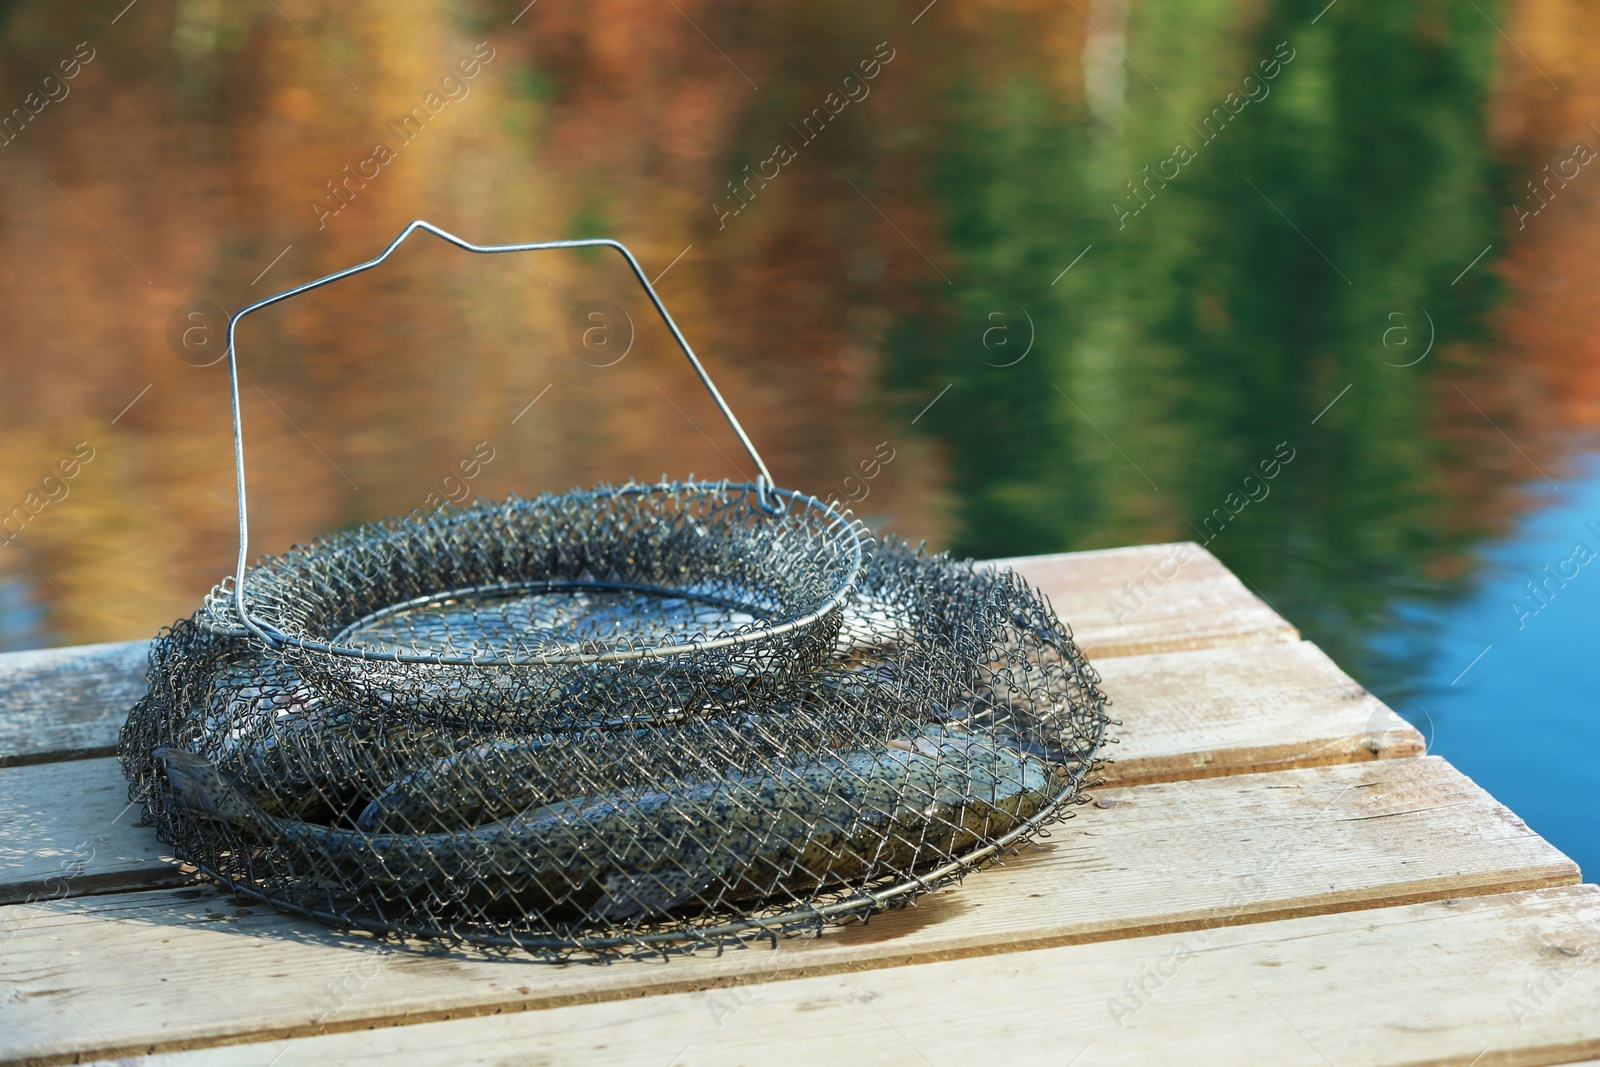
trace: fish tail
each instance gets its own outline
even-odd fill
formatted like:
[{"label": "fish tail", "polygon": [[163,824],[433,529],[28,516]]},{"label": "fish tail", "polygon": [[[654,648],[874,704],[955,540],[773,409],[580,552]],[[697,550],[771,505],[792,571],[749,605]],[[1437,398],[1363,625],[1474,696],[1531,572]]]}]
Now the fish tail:
[{"label": "fish tail", "polygon": [[151,755],[163,761],[171,794],[180,806],[189,811],[238,825],[260,825],[271,820],[208,760],[198,755],[182,750],[162,747],[154,749]]}]

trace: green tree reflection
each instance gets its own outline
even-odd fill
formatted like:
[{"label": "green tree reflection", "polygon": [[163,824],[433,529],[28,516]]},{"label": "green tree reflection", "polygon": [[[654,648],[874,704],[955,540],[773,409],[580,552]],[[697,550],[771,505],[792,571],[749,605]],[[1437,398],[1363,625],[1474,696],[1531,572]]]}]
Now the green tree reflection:
[{"label": "green tree reflection", "polygon": [[[1491,287],[1488,256],[1457,283],[1457,275],[1494,239],[1493,170],[1484,129],[1494,30],[1475,13],[1437,5],[1342,8],[1311,26],[1315,5],[1274,4],[1253,33],[1241,35],[1236,11],[1172,3],[1144,3],[1126,33],[1131,70],[1121,93],[1091,86],[1084,102],[1061,98],[1020,65],[999,92],[973,88],[989,72],[957,69],[931,180],[962,291],[947,313],[902,321],[893,337],[896,375],[924,398],[951,381],[951,392],[918,424],[947,444],[959,511],[955,548],[982,557],[1181,538],[1200,540],[1336,655],[1354,652],[1359,634],[1397,593],[1417,586],[1427,558],[1467,537],[1435,488],[1450,451],[1434,433],[1437,354],[1478,335]],[[1038,332],[1033,352],[1013,367],[981,341],[991,313],[1028,311]],[[1294,457],[1268,482],[1259,467],[1289,449]]]}]

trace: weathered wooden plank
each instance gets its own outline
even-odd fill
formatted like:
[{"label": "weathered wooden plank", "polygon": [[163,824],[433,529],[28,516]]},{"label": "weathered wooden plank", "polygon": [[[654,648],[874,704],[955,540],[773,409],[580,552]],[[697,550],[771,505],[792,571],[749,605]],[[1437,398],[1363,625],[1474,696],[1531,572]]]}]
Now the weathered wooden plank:
[{"label": "weathered wooden plank", "polygon": [[1312,642],[1298,641],[1280,644],[1236,646],[1196,651],[1107,658],[1097,663],[1116,724],[1111,731],[1119,743],[1107,749],[1114,762],[1103,771],[1108,783],[1158,781],[1417,755],[1426,747],[1419,732],[1336,666]]},{"label": "weathered wooden plank", "polygon": [[0,909],[0,927],[13,933],[0,959],[1,1060],[46,1060],[311,1033],[324,1026],[369,1026],[672,991],[1134,936],[1575,882],[1576,867],[1445,762],[1429,757],[1111,789],[1029,853],[907,909],[812,939],[704,958],[592,968],[387,951],[362,937],[341,935],[197,888],[55,900]]},{"label": "weathered wooden plank", "polygon": [[48,759],[58,759],[107,754],[115,749],[119,731],[131,706],[145,693],[146,642],[128,642],[0,654],[0,767]]},{"label": "weathered wooden plank", "polygon": [[[1202,548],[1190,544],[1106,550],[1002,561],[1041,586],[1091,656],[1097,658],[1160,651],[1293,639],[1295,632]],[[145,645],[144,641],[0,655],[0,765],[110,753],[130,707],[144,693]],[[1119,618],[1116,601],[1124,584],[1143,583],[1152,593],[1129,617]]]},{"label": "weathered wooden plank", "polygon": [[[1114,729],[1123,742],[1108,749],[1116,758],[1103,772],[1109,783],[1128,784],[1422,754],[1421,736],[1305,641],[1110,659],[1102,669],[1122,725]],[[76,856],[83,861],[77,876],[56,886],[73,894],[141,884],[172,884],[174,869],[160,861],[151,834],[129,828],[123,779],[112,759],[93,759],[0,770],[0,798],[15,796],[12,806],[31,813],[25,821],[12,820],[6,848],[0,851],[0,904],[40,893],[39,879],[57,874],[59,864]]]},{"label": "weathered wooden plank", "polygon": [[1010,566],[1047,593],[1058,615],[1071,625],[1074,635],[1091,660],[1137,654],[1251,643],[1296,640],[1298,632],[1205,549],[1190,541],[1054,555],[995,560],[988,565]]},{"label": "weathered wooden plank", "polygon": [[104,758],[0,768],[0,882],[0,904],[130,888],[180,884],[187,879],[171,861],[151,830],[137,825],[139,810],[128,802],[127,785],[113,759]]},{"label": "weathered wooden plank", "polygon": [[[150,1067],[374,1064],[467,1065],[553,1063],[693,1067],[757,1063],[1001,1063],[1106,1067],[1182,1062],[1326,1067],[1330,1064],[1505,1066],[1563,1063],[1600,1053],[1600,889],[1584,886],[1282,921],[1213,931],[1101,943],[656,997],[646,1002],[613,1002],[156,1056]],[[365,1004],[374,993],[361,987],[350,1004]]]}]

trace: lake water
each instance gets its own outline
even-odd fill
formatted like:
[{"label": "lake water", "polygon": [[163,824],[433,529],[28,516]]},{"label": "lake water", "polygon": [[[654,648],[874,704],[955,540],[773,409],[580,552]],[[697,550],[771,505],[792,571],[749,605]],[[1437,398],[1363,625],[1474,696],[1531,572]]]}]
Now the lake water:
[{"label": "lake water", "polygon": [[[222,328],[226,311],[374,255],[414,217],[482,242],[610,235],[633,247],[780,481],[822,495],[841,492],[876,526],[979,557],[1195,538],[1433,739],[1434,746],[1593,871],[1600,862],[1593,629],[1600,571],[1573,559],[1576,540],[1600,550],[1600,474],[1589,457],[1600,412],[1595,276],[1600,273],[1600,72],[1583,60],[1600,41],[1600,11],[1521,0],[1450,5],[967,2],[887,6],[473,2],[405,8],[296,0],[257,7],[196,0],[55,4],[18,0],[0,11],[0,397],[0,648],[139,638],[186,613],[231,565],[236,539]],[[415,239],[380,269],[250,317],[239,336],[255,549],[273,552],[322,531],[437,500],[661,476],[748,477],[752,468],[616,261],[590,252],[479,258]],[[1524,586],[1565,565],[1539,600]]]}]

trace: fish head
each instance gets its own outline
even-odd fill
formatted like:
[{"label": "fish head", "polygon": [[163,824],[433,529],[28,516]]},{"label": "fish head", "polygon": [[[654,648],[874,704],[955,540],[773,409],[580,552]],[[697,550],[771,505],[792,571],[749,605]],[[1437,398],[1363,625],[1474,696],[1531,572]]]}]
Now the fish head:
[{"label": "fish head", "polygon": [[162,761],[172,796],[182,808],[198,814],[212,816],[217,814],[222,793],[222,780],[215,766],[207,760],[193,753],[177,749],[161,747],[153,750],[152,756]]}]

